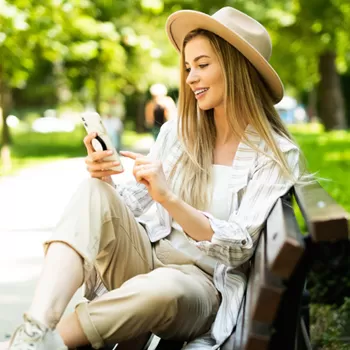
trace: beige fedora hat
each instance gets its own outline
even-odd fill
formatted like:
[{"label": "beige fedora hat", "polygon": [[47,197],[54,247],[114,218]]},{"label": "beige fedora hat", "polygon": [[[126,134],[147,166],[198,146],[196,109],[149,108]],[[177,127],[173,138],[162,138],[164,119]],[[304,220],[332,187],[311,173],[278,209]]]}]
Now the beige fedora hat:
[{"label": "beige fedora hat", "polygon": [[224,7],[211,16],[198,11],[188,10],[181,10],[170,15],[166,23],[166,31],[171,42],[178,51],[182,50],[183,41],[186,35],[191,31],[197,29],[204,29],[214,33],[228,42],[243,54],[253,65],[261,75],[269,87],[275,103],[279,102],[282,98],[284,92],[283,85],[277,73],[268,62],[272,52],[272,46],[270,37],[267,31],[259,22],[247,15],[231,7]]}]

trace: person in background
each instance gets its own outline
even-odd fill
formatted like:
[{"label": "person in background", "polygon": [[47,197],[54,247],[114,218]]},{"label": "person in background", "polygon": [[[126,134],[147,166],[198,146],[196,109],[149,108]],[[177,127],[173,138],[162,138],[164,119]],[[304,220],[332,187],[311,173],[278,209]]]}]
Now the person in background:
[{"label": "person in background", "polygon": [[159,133],[161,126],[167,121],[175,117],[176,115],[176,106],[174,101],[171,97],[167,96],[167,89],[165,85],[159,83],[151,85],[150,91],[152,98],[146,105],[145,112],[146,126],[151,128],[154,139],[156,139]]},{"label": "person in background", "polygon": [[120,118],[109,113],[102,118],[102,119],[105,126],[107,130],[109,136],[113,144],[113,145],[118,152],[121,150],[122,144],[121,142],[123,129],[123,124]]}]

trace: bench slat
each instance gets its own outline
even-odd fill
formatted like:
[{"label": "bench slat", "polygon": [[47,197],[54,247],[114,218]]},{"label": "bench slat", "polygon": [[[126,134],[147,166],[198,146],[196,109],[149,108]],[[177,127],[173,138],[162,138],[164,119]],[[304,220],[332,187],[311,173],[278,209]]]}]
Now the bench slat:
[{"label": "bench slat", "polygon": [[251,279],[255,274],[255,267],[253,262],[252,266],[246,293],[246,300],[244,306],[243,320],[241,348],[243,350],[267,350],[268,348],[270,337],[270,332],[269,325],[253,320],[251,316],[252,314],[252,300],[254,284],[253,284]]},{"label": "bench slat", "polygon": [[257,321],[252,321],[249,337],[248,342],[245,347],[244,350],[266,350],[269,348],[270,336],[270,328],[268,325],[261,323]]},{"label": "bench slat", "polygon": [[308,231],[311,235],[314,241],[332,241],[350,238],[348,224],[349,214],[323,189],[319,183],[312,183],[314,184],[302,185],[298,185],[294,187],[296,199],[308,228]]},{"label": "bench slat", "polygon": [[255,268],[253,273],[251,276],[251,282],[254,287],[250,289],[252,294],[251,297],[252,319],[270,325],[273,321],[277,313],[278,306],[280,302],[282,294],[285,289],[282,279],[272,274],[267,266],[266,253],[266,232],[262,231],[254,259],[254,264]]},{"label": "bench slat", "polygon": [[290,277],[302,255],[304,251],[304,243],[301,236],[300,231],[293,212],[289,199],[285,199],[279,198],[272,210],[267,220],[266,226],[267,242],[267,248],[266,252],[268,267],[271,273],[282,278],[287,279]]}]

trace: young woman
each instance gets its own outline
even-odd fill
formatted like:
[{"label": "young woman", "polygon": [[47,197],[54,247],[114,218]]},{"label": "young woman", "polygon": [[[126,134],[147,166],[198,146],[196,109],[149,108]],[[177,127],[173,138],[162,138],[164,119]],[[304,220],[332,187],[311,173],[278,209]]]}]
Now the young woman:
[{"label": "young woman", "polygon": [[[299,152],[273,106],[283,97],[283,86],[277,74],[268,62],[271,52],[271,41],[264,27],[249,16],[226,6],[211,16],[195,11],[179,11],[170,16],[167,23],[167,33],[172,43],[181,55],[181,80],[178,119],[165,123],[150,154],[146,157],[129,152],[121,153],[134,160],[135,185],[127,186],[113,183],[111,176],[117,173],[108,170],[113,164],[104,161],[107,152],[94,152],[91,145],[94,134],[87,135],[85,142],[88,153],[86,164],[92,178],[84,182],[74,195],[52,237],[45,245],[46,256],[44,268],[31,307],[11,341],[10,350],[74,348],[89,343],[98,350],[106,342],[120,342],[151,332],[165,338],[187,340],[187,349],[218,348],[233,330],[246,283],[245,274],[268,213],[278,198],[300,179]],[[74,313],[60,319],[74,292],[85,282],[86,296],[90,301],[79,304]],[[142,221],[138,219],[155,202],[157,209],[155,217]]]}]

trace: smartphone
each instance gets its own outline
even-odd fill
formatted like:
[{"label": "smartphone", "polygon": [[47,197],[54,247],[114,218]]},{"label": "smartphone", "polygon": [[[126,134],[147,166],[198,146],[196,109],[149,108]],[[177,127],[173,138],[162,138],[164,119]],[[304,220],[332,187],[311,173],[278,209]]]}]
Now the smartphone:
[{"label": "smartphone", "polygon": [[85,112],[81,113],[81,117],[82,121],[87,133],[96,132],[97,136],[92,140],[92,145],[94,150],[97,151],[108,150],[112,150],[113,154],[103,159],[106,161],[117,161],[121,165],[113,167],[107,170],[123,171],[123,167],[121,162],[120,157],[112,143],[109,137],[106,129],[99,114],[96,112]]}]

